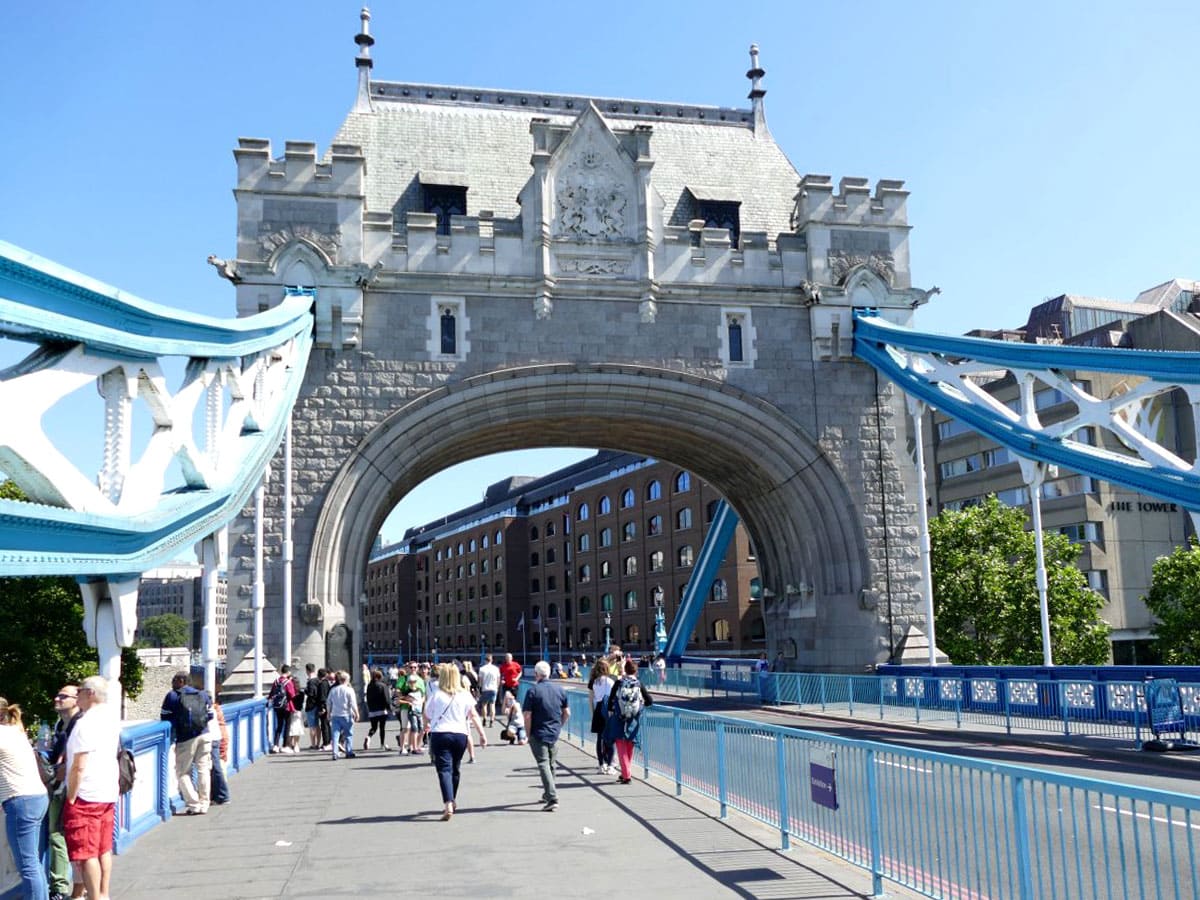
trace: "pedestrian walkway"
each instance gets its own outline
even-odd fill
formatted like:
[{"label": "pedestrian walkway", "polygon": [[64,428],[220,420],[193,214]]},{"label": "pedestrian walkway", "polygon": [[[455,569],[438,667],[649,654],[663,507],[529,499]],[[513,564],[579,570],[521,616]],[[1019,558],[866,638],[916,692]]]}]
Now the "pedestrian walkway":
[{"label": "pedestrian walkway", "polygon": [[[560,743],[559,811],[542,812],[540,783],[528,748],[500,744],[477,750],[478,763],[464,764],[458,812],[448,824],[440,821],[441,804],[435,777],[426,756],[400,756],[395,750],[358,752],[356,758],[331,762],[328,752],[264,757],[232,779],[233,801],[200,817],[177,817],[140,838],[129,852],[115,859],[112,891],[114,900],[172,897],[256,900],[263,898],[391,897],[397,894],[446,898],[562,896],[603,899],[632,890],[650,897],[816,898],[838,900],[870,896],[869,874],[803,844],[779,852],[779,833],[733,812],[724,823],[715,817],[716,806],[693,796],[675,798],[672,784],[657,778],[619,786],[613,777],[596,775],[593,757],[576,744]],[[919,895],[888,884],[888,896],[905,900]],[[358,747],[367,729],[356,727]]]}]

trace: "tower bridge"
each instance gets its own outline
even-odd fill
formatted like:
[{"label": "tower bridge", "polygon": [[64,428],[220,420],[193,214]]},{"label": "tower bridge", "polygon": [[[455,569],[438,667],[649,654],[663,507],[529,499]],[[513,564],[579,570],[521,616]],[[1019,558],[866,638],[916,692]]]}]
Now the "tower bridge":
[{"label": "tower bridge", "polygon": [[[234,256],[210,261],[234,286],[239,320],[224,323],[162,312],[6,244],[0,329],[35,349],[2,380],[22,413],[0,424],[0,461],[37,504],[0,504],[0,572],[72,573],[83,581],[92,631],[111,667],[113,647],[131,638],[130,582],[181,544],[199,540],[210,573],[217,563],[212,532],[229,523],[229,621],[246,626],[230,636],[229,668],[261,641],[269,658],[316,658],[348,668],[361,646],[358,612],[369,550],[384,518],[409,489],[444,468],[479,455],[534,446],[596,446],[646,454],[691,469],[730,499],[754,541],[762,578],[768,642],[795,641],[799,667],[852,671],[885,660],[910,627],[932,632],[922,479],[908,444],[920,440],[920,412],[926,403],[956,414],[1024,456],[1034,481],[1045,462],[1063,462],[1197,510],[1197,467],[1157,447],[1139,410],[1160,391],[1184,390],[1197,405],[1197,355],[1092,351],[1089,366],[1129,366],[1149,380],[1117,403],[1073,393],[1081,423],[1111,428],[1136,453],[1101,454],[1072,443],[1069,429],[1043,429],[1033,408],[1001,409],[972,390],[971,373],[1003,366],[1018,374],[1030,401],[1036,384],[1064,385],[1057,369],[1072,360],[1020,346],[912,333],[915,312],[935,292],[912,284],[904,183],[800,173],[769,134],[759,50],[752,46],[748,109],[375,81],[367,12],[357,37],[357,99],[323,155],[310,143],[241,138],[235,151],[237,230]],[[104,465],[94,499],[42,441],[36,413],[71,388],[99,379],[105,406]],[[140,461],[130,457],[127,421],[134,402],[152,410],[156,440]],[[181,385],[168,386],[155,362],[160,354],[190,359]],[[187,437],[192,410],[205,399],[205,441]],[[187,475],[181,490],[164,482],[162,471],[178,460]]]}]

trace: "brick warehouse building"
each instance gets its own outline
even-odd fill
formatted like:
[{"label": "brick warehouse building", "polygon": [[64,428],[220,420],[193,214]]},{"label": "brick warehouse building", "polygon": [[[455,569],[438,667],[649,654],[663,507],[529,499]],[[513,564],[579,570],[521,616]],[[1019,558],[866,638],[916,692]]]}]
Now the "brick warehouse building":
[{"label": "brick warehouse building", "polygon": [[[612,641],[632,651],[649,652],[653,647],[658,589],[669,628],[720,496],[711,486],[680,467],[631,454],[601,451],[594,457],[536,479],[514,477],[490,486],[480,503],[409,531],[402,543],[375,551],[368,565],[364,606],[364,639],[367,652],[428,656],[435,645],[441,652],[475,654],[487,649],[536,652],[543,640],[551,656],[601,650],[609,627]],[[749,537],[739,524],[689,645],[688,651],[718,655],[756,655],[766,648],[765,626],[759,603],[750,594],[758,570]]]}]

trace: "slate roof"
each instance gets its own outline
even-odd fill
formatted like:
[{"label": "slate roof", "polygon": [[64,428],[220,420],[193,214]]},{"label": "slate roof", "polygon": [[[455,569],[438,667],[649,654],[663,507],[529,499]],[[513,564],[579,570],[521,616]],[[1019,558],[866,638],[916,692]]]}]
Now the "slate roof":
[{"label": "slate roof", "polygon": [[468,215],[491,209],[498,218],[515,218],[520,212],[517,196],[532,174],[530,122],[536,117],[547,118],[554,124],[569,125],[592,101],[613,131],[627,131],[638,125],[651,125],[652,182],[664,200],[668,224],[684,225],[694,214],[687,185],[728,192],[728,200],[740,201],[741,231],[788,232],[800,175],[769,134],[755,135],[751,110],[666,103],[383,82],[372,82],[373,113],[350,112],[333,141],[361,145],[367,161],[367,209],[379,212],[418,209],[419,172],[462,173],[468,185]]}]

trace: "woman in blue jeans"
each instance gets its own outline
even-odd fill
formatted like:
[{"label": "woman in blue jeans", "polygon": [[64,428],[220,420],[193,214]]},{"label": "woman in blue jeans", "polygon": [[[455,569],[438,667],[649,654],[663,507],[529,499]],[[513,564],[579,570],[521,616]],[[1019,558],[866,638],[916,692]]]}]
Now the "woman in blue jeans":
[{"label": "woman in blue jeans", "polygon": [[430,755],[437,771],[443,802],[442,821],[450,821],[456,809],[456,796],[459,785],[461,760],[467,748],[470,726],[474,725],[479,735],[481,748],[487,746],[486,735],[466,683],[456,666],[447,663],[436,667],[438,690],[424,706],[424,730],[429,739]]},{"label": "woman in blue jeans", "polygon": [[19,706],[10,704],[0,697],[0,800],[3,806],[7,838],[22,880],[23,896],[29,900],[46,900],[49,891],[43,861],[45,846],[45,821],[48,809],[48,796],[34,751],[24,731]]}]

